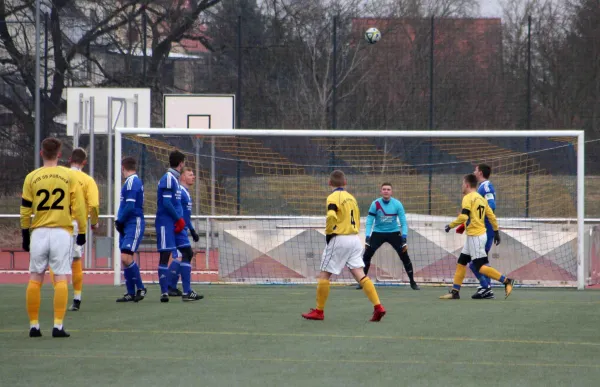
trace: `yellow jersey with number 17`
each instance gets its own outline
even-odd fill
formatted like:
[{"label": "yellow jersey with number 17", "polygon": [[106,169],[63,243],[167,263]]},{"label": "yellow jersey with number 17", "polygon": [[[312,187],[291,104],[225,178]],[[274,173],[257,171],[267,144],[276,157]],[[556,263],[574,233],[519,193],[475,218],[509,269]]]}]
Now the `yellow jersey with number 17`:
[{"label": "yellow jersey with number 17", "polygon": [[[61,166],[53,167],[40,167],[27,175],[24,182],[20,212],[22,229],[49,228],[62,228],[71,233],[73,232],[72,219],[77,220],[79,230],[87,230],[87,220],[86,205],[83,193],[74,171]],[[33,213],[33,220],[30,219]]]},{"label": "yellow jersey with number 17", "polygon": [[327,197],[327,208],[326,231],[327,235],[335,234],[336,235],[349,235],[358,234],[360,227],[360,214],[357,202],[353,196],[342,188],[337,188]]},{"label": "yellow jersey with number 17", "polygon": [[486,233],[485,218],[488,218],[494,230],[497,231],[498,227],[497,219],[492,209],[490,208],[486,199],[476,192],[472,192],[464,195],[462,202],[462,211],[458,218],[450,224],[451,229],[463,223],[468,219],[469,223],[466,229],[467,236],[479,236]]}]

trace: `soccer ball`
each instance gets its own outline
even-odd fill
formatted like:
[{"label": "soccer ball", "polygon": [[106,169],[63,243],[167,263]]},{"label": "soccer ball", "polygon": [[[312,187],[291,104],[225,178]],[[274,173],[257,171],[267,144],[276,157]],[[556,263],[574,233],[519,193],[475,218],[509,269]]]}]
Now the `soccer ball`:
[{"label": "soccer ball", "polygon": [[377,43],[381,38],[381,33],[377,28],[373,27],[368,29],[365,33],[365,39],[366,39],[368,43],[373,44]]}]

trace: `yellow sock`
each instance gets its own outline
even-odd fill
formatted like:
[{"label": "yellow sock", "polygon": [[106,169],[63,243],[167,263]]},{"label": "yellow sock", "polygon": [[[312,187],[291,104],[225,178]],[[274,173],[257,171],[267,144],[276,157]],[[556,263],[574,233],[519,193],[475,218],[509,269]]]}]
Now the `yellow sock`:
[{"label": "yellow sock", "polygon": [[68,286],[66,280],[62,280],[56,282],[54,286],[54,326],[62,326],[67,307],[68,299]]},{"label": "yellow sock", "polygon": [[51,268],[48,268],[51,280],[52,285],[55,286],[55,277],[54,273]]},{"label": "yellow sock", "polygon": [[316,308],[319,310],[324,310],[325,305],[329,294],[330,288],[330,281],[326,279],[319,279],[318,281],[316,299],[316,304],[317,304]]},{"label": "yellow sock", "polygon": [[74,299],[81,300],[81,296],[83,283],[83,272],[81,259],[74,259],[72,265],[72,280],[74,292]]},{"label": "yellow sock", "polygon": [[26,306],[31,326],[39,326],[39,312],[41,301],[41,282],[37,281],[30,280],[27,287],[26,294]]},{"label": "yellow sock", "polygon": [[504,282],[504,276],[498,271],[490,266],[484,265],[479,270],[480,273],[488,277],[501,282]]},{"label": "yellow sock", "polygon": [[456,270],[453,283],[453,289],[459,291],[461,287],[466,274],[467,267],[465,265],[457,264]]},{"label": "yellow sock", "polygon": [[362,287],[363,291],[374,306],[379,305],[380,305],[380,300],[374,285],[370,279],[370,278],[366,276],[361,279],[359,283]]}]

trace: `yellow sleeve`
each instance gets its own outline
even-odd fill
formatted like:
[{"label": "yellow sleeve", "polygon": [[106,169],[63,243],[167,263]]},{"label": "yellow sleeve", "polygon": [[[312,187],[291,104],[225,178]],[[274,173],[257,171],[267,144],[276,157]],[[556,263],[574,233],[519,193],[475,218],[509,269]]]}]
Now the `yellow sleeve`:
[{"label": "yellow sleeve", "polygon": [[29,229],[31,225],[31,220],[33,201],[33,194],[31,190],[30,175],[28,175],[25,179],[23,186],[22,198],[22,202],[20,208],[20,223],[22,229]]},{"label": "yellow sleeve", "polygon": [[77,180],[77,176],[73,173],[71,173],[70,180],[70,199],[71,213],[78,224],[79,234],[85,234],[87,229],[87,215],[85,199],[82,188],[81,187]]},{"label": "yellow sleeve", "polygon": [[498,223],[497,218],[489,205],[486,206],[485,215],[488,219],[492,225],[494,231],[498,231]]},{"label": "yellow sleeve", "polygon": [[452,222],[448,225],[452,228],[454,228],[461,224],[465,223],[469,218],[469,216],[471,208],[470,209],[471,204],[469,199],[466,194],[463,198],[461,208],[461,214]]},{"label": "yellow sleeve", "polygon": [[93,178],[89,177],[88,176],[87,195],[86,201],[89,209],[90,221],[92,225],[96,225],[98,223],[99,209],[99,193],[97,185]]},{"label": "yellow sleeve", "polygon": [[336,202],[332,200],[328,200],[327,203],[326,229],[325,231],[327,235],[332,234],[333,234],[333,229],[337,222],[338,218],[337,216],[338,206]]}]

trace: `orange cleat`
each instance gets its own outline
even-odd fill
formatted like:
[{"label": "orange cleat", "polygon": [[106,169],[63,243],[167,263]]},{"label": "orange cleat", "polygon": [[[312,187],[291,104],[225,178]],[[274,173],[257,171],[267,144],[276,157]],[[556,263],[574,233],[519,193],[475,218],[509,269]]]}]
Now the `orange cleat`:
[{"label": "orange cleat", "polygon": [[370,321],[373,322],[379,322],[383,318],[386,313],[386,311],[384,307],[380,304],[374,307],[374,311],[372,317]]},{"label": "orange cleat", "polygon": [[309,320],[324,320],[324,314],[323,310],[313,309],[309,309],[311,310],[307,313],[302,314],[302,317]]}]

